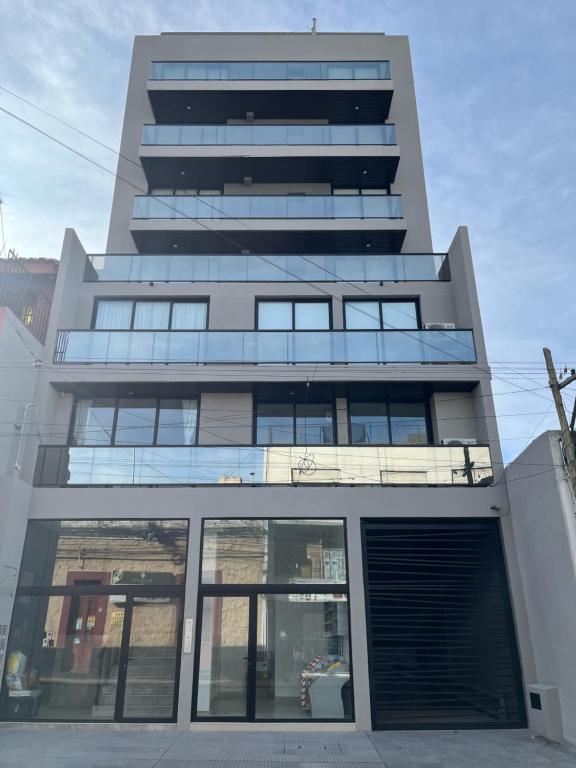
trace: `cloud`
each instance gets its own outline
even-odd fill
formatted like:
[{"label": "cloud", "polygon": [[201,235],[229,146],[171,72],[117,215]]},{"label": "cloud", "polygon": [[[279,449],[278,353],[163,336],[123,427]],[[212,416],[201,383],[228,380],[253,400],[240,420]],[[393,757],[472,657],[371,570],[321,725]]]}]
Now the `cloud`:
[{"label": "cloud", "polygon": [[[478,287],[490,358],[515,368],[514,372],[496,365],[495,389],[502,393],[514,387],[534,388],[533,378],[544,388],[539,394],[500,395],[495,399],[507,458],[516,453],[534,430],[555,426],[555,413],[541,420],[548,405],[541,355],[542,345],[550,346],[559,362],[575,364],[573,298],[576,270],[574,247],[576,136],[574,129],[576,90],[573,86],[576,57],[572,36],[576,21],[576,4],[571,0],[542,0],[528,4],[523,0],[434,0],[379,0],[301,0],[198,0],[192,4],[176,0],[53,0],[49,4],[35,0],[0,0],[1,67],[0,83],[113,147],[118,146],[134,35],[174,31],[307,31],[315,15],[321,31],[381,31],[410,35],[430,210],[436,250],[446,250],[459,223],[470,226]],[[0,113],[0,184],[10,245],[26,256],[58,257],[64,226],[74,226],[90,252],[104,249],[113,185],[111,177]],[[114,171],[115,156],[3,93],[0,106],[16,112]],[[510,418],[509,412],[536,414]]]}]

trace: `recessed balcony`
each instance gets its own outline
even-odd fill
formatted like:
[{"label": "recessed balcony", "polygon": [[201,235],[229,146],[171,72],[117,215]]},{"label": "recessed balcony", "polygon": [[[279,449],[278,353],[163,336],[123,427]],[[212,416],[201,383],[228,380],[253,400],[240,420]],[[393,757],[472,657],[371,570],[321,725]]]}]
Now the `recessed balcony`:
[{"label": "recessed balcony", "polygon": [[87,257],[85,282],[336,282],[368,282],[445,281],[450,280],[448,260],[446,254],[296,254],[292,255],[262,254],[95,254]]},{"label": "recessed balcony", "polygon": [[472,330],[418,330],[254,331],[178,331],[62,330],[58,332],[54,360],[58,364],[165,364],[174,363],[199,365],[214,364],[272,364],[276,365],[309,364],[386,364],[403,363],[418,364],[475,363],[476,356]]},{"label": "recessed balcony", "polygon": [[232,485],[236,486],[271,485],[325,485],[366,486],[396,485],[461,487],[490,485],[494,480],[489,448],[484,446],[275,446],[95,447],[39,446],[34,480],[35,486],[54,487],[79,486],[149,486]]}]

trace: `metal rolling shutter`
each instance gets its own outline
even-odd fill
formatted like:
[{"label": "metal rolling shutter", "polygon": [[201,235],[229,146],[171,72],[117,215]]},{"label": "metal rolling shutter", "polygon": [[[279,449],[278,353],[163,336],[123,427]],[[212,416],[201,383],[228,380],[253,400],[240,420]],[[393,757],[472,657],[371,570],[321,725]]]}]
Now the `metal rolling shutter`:
[{"label": "metal rolling shutter", "polygon": [[366,585],[373,728],[520,727],[525,725],[523,692],[498,524],[496,520],[417,520],[407,521],[364,520],[362,524]]}]

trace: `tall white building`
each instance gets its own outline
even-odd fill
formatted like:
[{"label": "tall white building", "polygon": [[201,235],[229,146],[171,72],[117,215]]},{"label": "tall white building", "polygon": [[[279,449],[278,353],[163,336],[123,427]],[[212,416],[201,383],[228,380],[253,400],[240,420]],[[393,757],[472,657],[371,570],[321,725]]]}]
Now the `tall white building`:
[{"label": "tall white building", "polygon": [[186,729],[192,721],[314,722],[354,728],[512,727],[525,725],[523,678],[533,679],[531,652],[513,538],[467,230],[460,226],[447,253],[433,253],[408,39],[380,34],[216,34],[136,37],[106,254],[86,254],[73,230],[66,234],[36,399],[43,443],[30,439],[21,472],[3,481],[11,493],[10,556],[20,575],[12,614],[2,691],[2,717],[13,720],[173,722]]}]

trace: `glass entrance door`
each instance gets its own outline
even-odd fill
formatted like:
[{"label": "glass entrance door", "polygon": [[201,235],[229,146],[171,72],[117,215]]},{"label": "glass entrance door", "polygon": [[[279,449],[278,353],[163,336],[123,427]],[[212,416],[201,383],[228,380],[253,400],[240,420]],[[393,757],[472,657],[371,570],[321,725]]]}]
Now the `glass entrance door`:
[{"label": "glass entrance door", "polygon": [[194,718],[219,720],[223,719],[256,721],[351,720],[353,715],[350,670],[350,655],[347,595],[342,593],[264,593],[255,588],[248,594],[234,594],[220,587],[200,597],[200,636],[196,660],[196,682]]},{"label": "glass entrance door", "polygon": [[161,596],[133,597],[129,600],[126,638],[123,647],[119,692],[116,704],[121,720],[172,720],[175,714],[179,649],[181,614],[181,598]]},{"label": "glass entrance door", "polygon": [[197,660],[195,716],[201,718],[229,718],[242,719],[247,717],[249,693],[249,670],[253,663],[249,653],[249,641],[251,621],[251,598],[247,595],[210,595],[201,598],[201,628],[200,643]]}]

